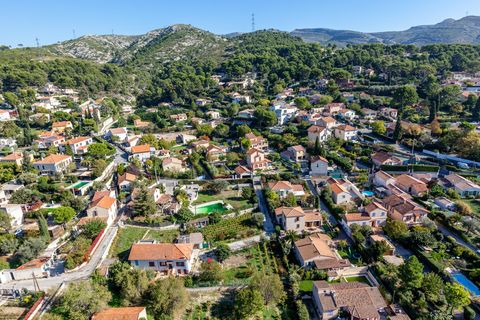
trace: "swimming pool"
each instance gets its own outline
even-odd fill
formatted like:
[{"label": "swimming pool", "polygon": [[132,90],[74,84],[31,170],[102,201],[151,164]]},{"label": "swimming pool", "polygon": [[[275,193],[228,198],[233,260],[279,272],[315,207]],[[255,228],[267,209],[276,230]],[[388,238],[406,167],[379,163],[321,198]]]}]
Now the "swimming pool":
[{"label": "swimming pool", "polygon": [[368,197],[370,197],[374,196],[374,192],[366,190],[361,192],[363,193],[362,194]]},{"label": "swimming pool", "polygon": [[224,212],[227,210],[222,202],[217,202],[213,203],[204,205],[198,205],[193,209],[194,214],[209,214],[216,211],[219,212]]},{"label": "swimming pool", "polygon": [[451,274],[454,279],[464,287],[474,296],[480,296],[480,290],[473,282],[469,280],[466,276],[459,272],[456,272]]}]

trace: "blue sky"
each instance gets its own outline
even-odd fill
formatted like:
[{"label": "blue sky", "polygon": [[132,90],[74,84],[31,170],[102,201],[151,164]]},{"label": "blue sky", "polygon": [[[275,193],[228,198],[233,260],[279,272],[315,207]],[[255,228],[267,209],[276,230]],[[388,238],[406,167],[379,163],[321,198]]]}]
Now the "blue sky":
[{"label": "blue sky", "polygon": [[380,31],[403,30],[415,25],[436,23],[448,18],[462,18],[467,12],[471,15],[480,15],[480,7],[477,0],[293,0],[242,0],[238,1],[196,0],[132,0],[0,0],[0,6],[2,13],[0,20],[0,44],[15,46],[20,43],[29,46],[35,45],[36,36],[42,45],[73,38],[73,28],[77,37],[86,34],[108,34],[112,32],[119,34],[141,34],[151,30],[177,23],[186,23],[219,34],[234,32],[247,32],[251,30],[251,13],[255,14],[256,29],[273,28],[288,31],[298,28],[308,28],[319,27],[365,31]]}]

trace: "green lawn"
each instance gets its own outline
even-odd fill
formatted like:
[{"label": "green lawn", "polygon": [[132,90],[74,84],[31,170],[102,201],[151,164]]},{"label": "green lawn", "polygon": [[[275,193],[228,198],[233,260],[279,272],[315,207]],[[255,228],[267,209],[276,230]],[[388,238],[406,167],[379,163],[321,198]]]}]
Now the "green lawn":
[{"label": "green lawn", "polygon": [[313,286],[313,280],[303,280],[299,282],[299,288],[301,292],[309,293],[312,292]]},{"label": "green lawn", "polygon": [[220,194],[214,195],[201,191],[203,192],[199,192],[198,199],[193,202],[193,205],[214,201],[223,200],[226,204],[230,204],[235,210],[240,210],[252,207],[252,205],[248,203],[248,201],[244,199],[239,195],[237,191],[225,191]]},{"label": "green lawn", "polygon": [[114,242],[110,250],[110,257],[117,257],[122,260],[127,260],[129,252],[131,245],[145,237],[145,239],[152,239],[157,240],[163,242],[171,242],[175,239],[178,234],[178,230],[167,230],[163,231],[151,229],[128,226],[124,228],[120,228],[114,240]]},{"label": "green lawn", "polygon": [[480,200],[474,199],[464,199],[466,200],[461,200],[470,205],[471,208],[474,213],[475,214],[480,217]]},{"label": "green lawn", "polygon": [[216,242],[221,241],[239,239],[250,237],[259,233],[260,232],[259,228],[254,225],[251,220],[252,214],[243,214],[243,215],[236,217],[222,220],[216,224],[209,225],[202,229],[201,231],[204,236],[206,241]]},{"label": "green lawn", "polygon": [[364,276],[353,276],[349,277],[345,277],[345,280],[348,282],[359,282],[364,283],[370,285],[370,283],[366,277]]}]

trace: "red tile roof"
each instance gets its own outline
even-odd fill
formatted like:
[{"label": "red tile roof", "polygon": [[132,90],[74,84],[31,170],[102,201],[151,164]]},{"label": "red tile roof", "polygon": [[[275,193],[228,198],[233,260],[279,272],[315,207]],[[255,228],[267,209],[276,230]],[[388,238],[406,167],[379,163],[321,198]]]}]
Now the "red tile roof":
[{"label": "red tile roof", "polygon": [[161,243],[157,243],[153,244],[149,243],[139,243],[132,245],[129,256],[128,260],[132,261],[133,260],[181,260],[190,259],[192,255],[193,249],[193,244],[183,244]]}]

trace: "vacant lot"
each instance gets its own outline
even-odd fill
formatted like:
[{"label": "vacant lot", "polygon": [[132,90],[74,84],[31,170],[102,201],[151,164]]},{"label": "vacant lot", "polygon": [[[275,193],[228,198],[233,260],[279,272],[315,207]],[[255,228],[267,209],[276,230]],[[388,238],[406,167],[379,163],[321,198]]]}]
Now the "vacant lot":
[{"label": "vacant lot", "polygon": [[213,201],[223,200],[226,204],[230,204],[235,210],[241,210],[253,207],[248,201],[242,198],[238,191],[230,191],[225,191],[220,194],[211,194],[207,192],[203,191],[198,194],[198,199],[193,202],[193,205],[195,205],[208,202]]},{"label": "vacant lot", "polygon": [[179,234],[178,230],[159,230],[127,226],[127,227],[119,229],[118,233],[110,250],[110,257],[117,257],[121,260],[126,260],[128,257],[129,251],[132,245],[136,242],[143,239],[147,239],[156,240],[160,242],[172,242]]}]

